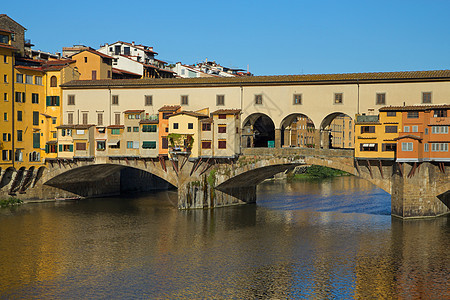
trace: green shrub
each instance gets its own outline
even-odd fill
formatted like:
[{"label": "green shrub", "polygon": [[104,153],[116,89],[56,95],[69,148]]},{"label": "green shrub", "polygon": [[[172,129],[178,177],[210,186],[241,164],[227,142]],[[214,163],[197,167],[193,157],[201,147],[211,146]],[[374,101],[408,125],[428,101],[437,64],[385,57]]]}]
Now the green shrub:
[{"label": "green shrub", "polygon": [[22,204],[23,202],[22,200],[15,198],[11,197],[7,199],[0,199],[0,207],[2,208],[9,207]]}]

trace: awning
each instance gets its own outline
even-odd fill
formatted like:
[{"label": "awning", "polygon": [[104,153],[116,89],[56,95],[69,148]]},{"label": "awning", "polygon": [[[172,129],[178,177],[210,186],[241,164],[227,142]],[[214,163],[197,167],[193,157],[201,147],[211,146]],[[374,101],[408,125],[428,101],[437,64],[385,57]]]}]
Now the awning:
[{"label": "awning", "polygon": [[119,142],[119,140],[111,140],[107,142],[107,145],[110,146],[117,146]]}]

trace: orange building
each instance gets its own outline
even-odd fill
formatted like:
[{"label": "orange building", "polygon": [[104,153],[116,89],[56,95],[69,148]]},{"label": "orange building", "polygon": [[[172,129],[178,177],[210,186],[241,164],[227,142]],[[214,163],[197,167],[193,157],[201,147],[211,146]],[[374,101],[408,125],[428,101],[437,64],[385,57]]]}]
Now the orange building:
[{"label": "orange building", "polygon": [[159,114],[158,118],[159,120],[158,128],[159,142],[159,155],[166,156],[168,155],[168,137],[167,137],[169,133],[169,120],[168,120],[170,115],[180,112],[182,106],[178,105],[165,105],[158,110]]},{"label": "orange building", "polygon": [[76,61],[76,65],[77,69],[80,74],[79,80],[89,80],[112,79],[112,62],[113,58],[107,55],[91,49],[87,49],[71,56],[71,59]]},{"label": "orange building", "polygon": [[411,162],[434,161],[443,162],[450,161],[450,154],[449,150],[450,136],[449,132],[450,122],[450,118],[449,113],[450,109],[450,105],[433,105],[425,106],[420,106],[386,107],[379,110],[382,111],[393,111],[402,113],[402,130],[396,139],[397,143],[397,157],[396,161],[401,162]]}]

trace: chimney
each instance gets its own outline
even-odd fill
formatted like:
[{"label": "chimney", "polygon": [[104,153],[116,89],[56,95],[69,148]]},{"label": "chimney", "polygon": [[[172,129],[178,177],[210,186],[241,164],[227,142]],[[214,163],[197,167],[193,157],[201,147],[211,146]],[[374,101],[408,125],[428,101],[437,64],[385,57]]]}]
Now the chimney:
[{"label": "chimney", "polygon": [[132,46],[135,46],[135,41],[132,41]]}]

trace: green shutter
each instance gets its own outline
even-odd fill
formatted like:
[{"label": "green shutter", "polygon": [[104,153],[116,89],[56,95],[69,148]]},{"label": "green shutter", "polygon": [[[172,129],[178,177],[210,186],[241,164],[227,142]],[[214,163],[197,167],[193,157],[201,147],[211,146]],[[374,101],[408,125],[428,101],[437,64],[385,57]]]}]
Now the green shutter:
[{"label": "green shutter", "polygon": [[63,147],[60,143],[59,148],[59,152],[62,152],[62,148],[63,150],[62,146]]},{"label": "green shutter", "polygon": [[45,146],[45,153],[49,153],[49,147],[47,143]]},{"label": "green shutter", "polygon": [[73,152],[73,145],[69,145],[69,151],[72,152]]},{"label": "green shutter", "polygon": [[37,133],[33,133],[33,148],[40,148],[40,134],[39,132]]},{"label": "green shutter", "polygon": [[51,96],[46,96],[46,104],[47,106],[51,106]]},{"label": "green shutter", "polygon": [[56,106],[59,106],[60,104],[60,97],[58,96],[56,96]]}]

